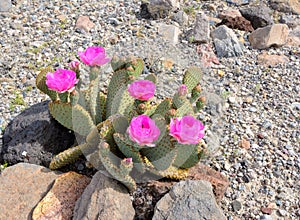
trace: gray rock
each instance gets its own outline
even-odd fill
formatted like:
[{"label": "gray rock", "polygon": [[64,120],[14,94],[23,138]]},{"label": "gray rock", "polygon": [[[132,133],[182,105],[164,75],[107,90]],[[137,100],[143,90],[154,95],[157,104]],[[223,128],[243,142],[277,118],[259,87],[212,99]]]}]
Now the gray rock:
[{"label": "gray rock", "polygon": [[11,0],[1,0],[0,3],[0,12],[5,12],[9,11],[12,6],[12,4]]},{"label": "gray rock", "polygon": [[3,147],[0,146],[0,163],[7,161],[9,165],[12,165],[21,162],[26,162],[49,167],[48,166],[53,156],[73,145],[75,139],[74,134],[57,122],[50,114],[48,108],[48,101],[45,101],[34,105],[24,111],[12,120],[5,130],[3,137]]},{"label": "gray rock", "polygon": [[299,16],[300,12],[300,4],[299,0],[271,0],[269,3],[270,6],[274,9],[282,12],[298,14]]},{"label": "gray rock", "polygon": [[126,188],[116,181],[106,176],[99,171],[93,176],[92,181],[87,187],[81,197],[77,200],[74,211],[74,220],[102,219],[122,219],[126,220],[129,219],[133,219],[135,214],[130,197]]},{"label": "gray rock", "polygon": [[217,52],[218,57],[230,57],[243,55],[243,47],[238,40],[234,32],[226,26],[222,25],[218,27],[212,32],[211,31],[211,36],[213,39],[214,44]]},{"label": "gray rock", "polygon": [[209,22],[207,16],[203,14],[196,16],[196,21],[193,29],[192,30],[188,35],[188,39],[190,42],[201,43],[207,43],[209,40],[210,29],[209,28]]},{"label": "gray rock", "polygon": [[140,11],[141,17],[148,19],[150,18],[157,19],[164,18],[168,16],[173,11],[174,11],[180,7],[180,5],[178,1],[176,0],[151,0],[141,4],[141,9]]},{"label": "gray rock", "polygon": [[222,211],[221,211],[216,203],[213,192],[212,191],[212,187],[209,182],[205,181],[188,180],[186,181],[182,181],[174,185],[168,194],[165,195],[156,205],[154,212],[153,220],[158,220],[165,219],[163,220],[173,219],[183,219],[187,220],[198,219],[202,219],[219,220],[226,219]]},{"label": "gray rock", "polygon": [[241,210],[242,206],[241,202],[237,201],[239,200],[234,200],[231,205],[232,205],[233,210],[236,212],[240,210]]},{"label": "gray rock", "polygon": [[180,25],[184,25],[188,24],[188,19],[189,19],[188,15],[183,11],[181,10],[179,11],[172,16],[172,19]]},{"label": "gray rock", "polygon": [[240,9],[241,14],[248,20],[250,21],[254,29],[256,29],[262,27],[266,27],[264,26],[270,25],[274,23],[272,17],[272,10],[269,8],[265,6],[252,6],[254,7],[249,7]]},{"label": "gray rock", "polygon": [[173,25],[169,25],[162,23],[160,24],[159,25],[158,32],[167,40],[171,42],[172,44],[176,44],[178,43],[179,35],[180,32],[179,28]]},{"label": "gray rock", "polygon": [[0,219],[31,219],[31,213],[34,207],[35,207],[48,191],[52,185],[54,180],[59,176],[57,172],[53,172],[47,168],[36,165],[24,163],[20,163],[18,164],[7,168],[0,174]]}]

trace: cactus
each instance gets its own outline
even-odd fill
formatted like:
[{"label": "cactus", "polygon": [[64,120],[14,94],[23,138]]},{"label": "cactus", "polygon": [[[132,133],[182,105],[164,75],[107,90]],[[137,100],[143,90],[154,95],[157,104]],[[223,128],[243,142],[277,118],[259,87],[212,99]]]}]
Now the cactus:
[{"label": "cactus", "polygon": [[[84,137],[84,142],[55,156],[50,164],[50,169],[57,169],[75,161],[83,154],[97,168],[103,168],[113,177],[120,181],[132,191],[136,188],[136,184],[131,175],[135,169],[140,175],[149,172],[164,177],[175,179],[182,179],[187,177],[188,169],[198,163],[203,152],[202,145],[198,144],[183,144],[170,135],[170,122],[175,118],[180,118],[188,115],[195,116],[195,111],[203,107],[200,97],[201,92],[199,85],[201,78],[201,69],[194,67],[189,68],[184,74],[182,83],[186,85],[187,91],[191,95],[177,91],[172,98],[166,98],[158,103],[151,100],[137,99],[128,91],[128,85],[141,76],[144,66],[143,59],[133,57],[125,58],[114,57],[111,62],[113,74],[107,90],[107,94],[99,91],[98,83],[99,67],[91,65],[91,71],[89,76],[90,82],[86,88],[82,89],[77,85],[74,90],[61,93],[48,89],[46,82],[46,73],[54,70],[49,68],[43,69],[37,77],[36,82],[38,88],[50,97],[49,109],[52,116],[65,127]],[[151,144],[141,144],[130,136],[128,129],[133,118],[143,114],[152,120],[160,133]],[[144,79],[152,82],[156,85],[157,77],[153,74],[148,74]],[[80,78],[80,70],[76,69],[77,78]]]}]

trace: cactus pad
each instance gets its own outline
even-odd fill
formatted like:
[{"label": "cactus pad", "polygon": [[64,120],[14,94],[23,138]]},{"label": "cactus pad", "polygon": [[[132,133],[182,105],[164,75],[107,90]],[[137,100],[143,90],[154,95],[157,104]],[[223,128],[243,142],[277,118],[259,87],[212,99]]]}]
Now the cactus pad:
[{"label": "cactus pad", "polygon": [[194,67],[196,66],[192,67],[191,67],[187,70],[186,71],[184,75],[182,84],[185,84],[187,87],[188,88],[188,92],[191,92],[194,87],[198,84],[202,77],[202,70],[198,67]]},{"label": "cactus pad", "polygon": [[49,67],[42,69],[38,75],[37,74],[36,80],[36,84],[37,88],[41,90],[41,91],[49,96],[52,101],[58,100],[57,99],[57,92],[55,91],[49,90],[46,84],[46,74],[49,72],[53,72],[53,69]]}]

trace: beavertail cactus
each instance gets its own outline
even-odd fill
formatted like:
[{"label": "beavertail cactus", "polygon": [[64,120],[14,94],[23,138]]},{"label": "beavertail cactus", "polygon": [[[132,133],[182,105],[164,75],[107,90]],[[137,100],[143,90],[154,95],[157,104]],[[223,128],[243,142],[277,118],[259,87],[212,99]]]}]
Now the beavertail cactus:
[{"label": "beavertail cactus", "polygon": [[[50,97],[49,110],[53,117],[64,126],[85,137],[85,141],[79,145],[62,152],[53,159],[50,165],[50,169],[57,169],[69,163],[73,162],[80,156],[84,154],[90,162],[98,168],[102,167],[115,178],[127,186],[130,191],[134,190],[136,186],[132,173],[136,172],[140,175],[150,172],[156,175],[176,179],[181,179],[187,177],[188,169],[198,163],[203,153],[203,147],[204,125],[196,117],[196,112],[203,107],[203,99],[201,99],[201,88],[199,84],[202,76],[201,68],[195,67],[188,68],[183,77],[182,84],[172,98],[166,98],[158,102],[154,99],[157,77],[153,74],[149,74],[145,77],[140,77],[144,67],[143,60],[135,57],[123,58],[114,57],[112,60],[106,56],[105,49],[101,47],[89,47],[84,51],[78,53],[80,60],[90,68],[89,79],[89,86],[82,88],[81,83],[80,61],[74,61],[70,63],[70,70],[55,70],[48,68],[41,71],[36,80],[37,87]],[[100,66],[110,61],[114,71],[106,93],[101,92],[98,85],[100,70]]]}]

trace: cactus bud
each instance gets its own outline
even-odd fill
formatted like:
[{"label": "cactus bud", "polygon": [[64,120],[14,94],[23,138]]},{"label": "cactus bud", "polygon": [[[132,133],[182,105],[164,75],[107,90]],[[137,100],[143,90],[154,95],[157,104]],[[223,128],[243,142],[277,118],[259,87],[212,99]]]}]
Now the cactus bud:
[{"label": "cactus bud", "polygon": [[168,111],[168,115],[172,117],[176,115],[176,110],[175,109],[171,109]]},{"label": "cactus bud", "polygon": [[72,70],[75,72],[79,69],[80,62],[76,60],[71,62],[70,61],[69,66],[71,69]]},{"label": "cactus bud", "polygon": [[140,103],[138,106],[138,110],[142,112],[146,109],[146,105],[144,103]]},{"label": "cactus bud", "polygon": [[187,86],[184,84],[183,84],[179,87],[178,92],[178,93],[180,96],[184,96],[187,95],[188,91]]},{"label": "cactus bud", "polygon": [[200,93],[202,90],[201,85],[199,83],[195,88],[196,91]]},{"label": "cactus bud", "polygon": [[199,97],[198,101],[202,101],[200,102],[204,103],[206,102],[206,97],[204,96],[200,96],[202,97]]}]

